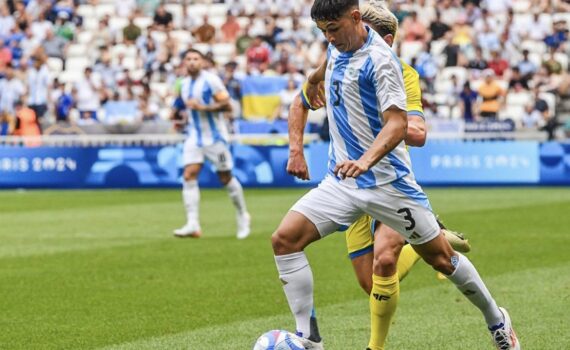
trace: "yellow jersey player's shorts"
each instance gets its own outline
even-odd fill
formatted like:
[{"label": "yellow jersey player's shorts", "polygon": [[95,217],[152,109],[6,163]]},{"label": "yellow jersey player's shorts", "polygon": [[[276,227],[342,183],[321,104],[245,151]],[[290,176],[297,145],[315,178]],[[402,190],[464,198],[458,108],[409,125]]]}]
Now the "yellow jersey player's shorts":
[{"label": "yellow jersey player's shorts", "polygon": [[352,224],[346,232],[346,241],[349,257],[351,260],[363,255],[373,252],[374,237],[374,233],[376,226],[376,221],[368,215],[362,215],[356,222]]}]

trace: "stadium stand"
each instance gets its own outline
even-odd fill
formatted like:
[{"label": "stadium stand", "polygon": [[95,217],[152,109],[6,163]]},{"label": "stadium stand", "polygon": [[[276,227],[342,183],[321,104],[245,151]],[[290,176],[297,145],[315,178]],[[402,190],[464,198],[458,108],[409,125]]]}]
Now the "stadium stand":
[{"label": "stadium stand", "polygon": [[[177,80],[184,74],[180,68],[180,54],[190,47],[203,51],[210,63],[209,69],[218,73],[231,91],[236,112],[233,117],[239,119],[235,132],[285,132],[283,120],[272,121],[276,107],[282,108],[279,89],[285,89],[290,78],[299,84],[305,75],[321,61],[325,52],[324,38],[310,19],[310,0],[231,0],[219,1],[95,0],[85,1],[28,0],[2,2],[0,10],[0,106],[3,114],[0,130],[4,135],[17,135],[18,115],[13,106],[17,101],[29,104],[36,82],[30,78],[30,68],[37,61],[49,68],[50,84],[46,115],[36,118],[42,130],[53,130],[52,125],[83,127],[86,133],[116,133],[120,132],[173,133],[181,128],[169,127],[173,103],[177,96]],[[464,84],[469,83],[472,91],[477,92],[488,70],[492,68],[497,83],[506,91],[500,99],[499,121],[512,120],[518,133],[540,139],[545,137],[544,128],[555,128],[549,137],[563,138],[570,130],[569,20],[568,3],[536,0],[493,1],[489,0],[404,1],[393,0],[390,5],[401,24],[395,48],[399,55],[418,70],[422,80],[428,124],[433,118],[459,122],[481,122],[478,97],[473,106],[474,120],[464,120],[465,100],[461,98]],[[262,95],[254,84],[264,79],[282,79],[278,89],[271,89],[271,95]],[[132,116],[121,114],[120,123],[134,126],[119,128],[108,112],[117,106],[127,106]],[[312,130],[321,123],[324,115],[318,112],[311,114]],[[541,101],[546,102],[547,110],[541,110]],[[94,71],[87,78],[85,68]],[[539,118],[530,117],[537,110]],[[96,99],[86,106],[83,102]]]}]

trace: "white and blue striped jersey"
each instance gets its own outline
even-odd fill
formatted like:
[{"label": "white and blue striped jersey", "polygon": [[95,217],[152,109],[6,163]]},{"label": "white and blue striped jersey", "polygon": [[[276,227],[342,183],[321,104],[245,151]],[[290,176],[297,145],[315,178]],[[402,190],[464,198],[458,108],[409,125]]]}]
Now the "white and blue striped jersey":
[{"label": "white and blue striped jersey", "polygon": [[[202,147],[211,145],[220,142],[226,143],[228,139],[228,133],[226,124],[222,113],[218,112],[205,112],[193,110],[186,108],[188,115],[187,137],[194,142],[197,147]],[[228,92],[220,78],[216,75],[203,69],[195,80],[190,77],[185,78],[182,82],[181,89],[181,97],[185,103],[189,100],[196,99],[200,104],[209,105],[214,102],[214,96],[221,92]]]},{"label": "white and blue striped jersey", "polygon": [[[327,116],[329,123],[330,141],[328,173],[335,177],[333,171],[337,163],[347,160],[358,160],[371,146],[384,124],[382,113],[392,105],[406,111],[406,96],[400,61],[381,37],[367,26],[368,34],[366,43],[359,49],[353,52],[340,52],[330,44],[328,51],[328,62],[325,79],[325,91],[327,102]],[[394,182],[411,173],[411,162],[403,140],[399,145],[365,173],[356,178],[337,179],[344,185],[354,188],[369,188]]]}]

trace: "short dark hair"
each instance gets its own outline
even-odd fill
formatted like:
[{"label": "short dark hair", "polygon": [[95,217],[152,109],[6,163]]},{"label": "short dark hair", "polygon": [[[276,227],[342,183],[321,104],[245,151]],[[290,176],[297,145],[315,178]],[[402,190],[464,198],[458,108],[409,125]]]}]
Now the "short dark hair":
[{"label": "short dark hair", "polygon": [[358,0],[315,0],[315,1],[311,9],[311,16],[314,21],[321,21],[336,20],[340,18],[347,11],[353,7],[358,8],[359,2]]},{"label": "short dark hair", "polygon": [[190,48],[183,52],[182,56],[181,56],[183,60],[188,54],[193,53],[198,54],[203,60],[205,57],[203,53],[196,49]]}]

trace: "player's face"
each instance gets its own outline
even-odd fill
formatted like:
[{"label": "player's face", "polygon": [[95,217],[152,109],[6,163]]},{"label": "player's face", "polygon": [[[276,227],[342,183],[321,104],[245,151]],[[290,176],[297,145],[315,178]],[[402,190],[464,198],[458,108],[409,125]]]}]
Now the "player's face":
[{"label": "player's face", "polygon": [[185,66],[188,72],[188,73],[193,74],[198,72],[202,69],[203,61],[202,57],[199,54],[191,52],[185,55],[184,62]]},{"label": "player's face", "polygon": [[333,45],[338,50],[342,52],[353,51],[358,42],[358,33],[357,29],[360,24],[361,26],[360,13],[357,9],[351,11],[347,11],[343,16],[336,20],[326,21],[317,21],[318,28],[322,31],[325,36],[327,41]]}]

